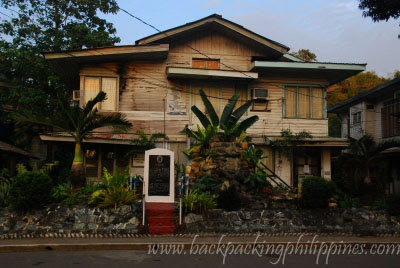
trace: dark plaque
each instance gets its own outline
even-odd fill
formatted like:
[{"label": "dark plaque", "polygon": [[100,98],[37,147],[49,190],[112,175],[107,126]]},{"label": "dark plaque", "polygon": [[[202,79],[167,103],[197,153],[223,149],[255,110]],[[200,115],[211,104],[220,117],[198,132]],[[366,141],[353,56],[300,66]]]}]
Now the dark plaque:
[{"label": "dark plaque", "polygon": [[169,196],[170,188],[170,155],[149,155],[149,177],[148,196]]}]

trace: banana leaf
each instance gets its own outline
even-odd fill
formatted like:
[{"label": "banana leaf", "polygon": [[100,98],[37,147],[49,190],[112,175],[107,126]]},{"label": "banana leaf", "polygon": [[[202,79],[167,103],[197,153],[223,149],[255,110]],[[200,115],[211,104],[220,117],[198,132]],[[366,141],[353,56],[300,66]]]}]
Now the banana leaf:
[{"label": "banana leaf", "polygon": [[219,124],[219,118],[213,106],[209,100],[208,99],[206,95],[203,90],[200,90],[200,95],[208,113],[211,120],[213,126],[218,126]]}]

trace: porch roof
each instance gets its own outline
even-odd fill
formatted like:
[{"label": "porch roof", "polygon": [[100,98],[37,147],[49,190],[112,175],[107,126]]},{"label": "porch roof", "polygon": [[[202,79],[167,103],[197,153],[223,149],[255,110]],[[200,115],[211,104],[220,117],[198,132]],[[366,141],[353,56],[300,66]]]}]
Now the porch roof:
[{"label": "porch roof", "polygon": [[[93,133],[88,136],[88,138],[83,140],[83,143],[94,143],[113,144],[130,145],[132,139],[139,137],[135,134],[131,133],[122,134],[114,133],[107,133],[101,132],[103,133]],[[44,133],[40,134],[40,139],[46,141],[74,142],[74,138],[69,134],[65,132],[51,132],[49,133]],[[173,142],[186,141],[186,135],[168,135],[169,139],[168,142]]]},{"label": "porch roof", "polygon": [[[350,141],[346,138],[326,137],[314,137],[312,138],[308,138],[300,140],[304,143],[298,145],[298,146],[303,147],[347,147]],[[264,138],[254,138],[253,141],[257,144],[265,144],[265,142]],[[267,138],[274,140],[282,140],[285,138],[278,136],[280,137],[274,137],[272,136]]]},{"label": "porch roof", "polygon": [[220,70],[208,69],[189,68],[179,67],[174,67],[170,66],[172,67],[167,67],[167,78],[176,78],[183,77],[187,78],[210,79],[219,79],[223,78],[231,79],[252,80],[258,78],[258,73],[245,71]]},{"label": "porch roof", "polygon": [[83,64],[94,64],[112,62],[125,62],[130,60],[159,59],[163,59],[167,58],[169,50],[169,44],[149,44],[147,45],[130,45],[94,48],[88,49],[82,49],[62,51],[49,51],[42,53],[50,66],[60,75],[71,88],[73,88],[79,85],[79,71]]},{"label": "porch roof", "polygon": [[331,85],[343,80],[356,74],[366,70],[366,64],[346,63],[338,63],[316,62],[288,62],[266,61],[254,61],[249,65],[249,70],[252,71],[262,72],[268,76],[281,75],[306,78],[309,77],[322,79],[327,81]]},{"label": "porch roof", "polygon": [[8,153],[14,154],[21,155],[25,157],[32,158],[36,158],[36,157],[32,155],[32,154],[21,149],[17,147],[4,142],[0,141],[0,152],[2,151]]}]

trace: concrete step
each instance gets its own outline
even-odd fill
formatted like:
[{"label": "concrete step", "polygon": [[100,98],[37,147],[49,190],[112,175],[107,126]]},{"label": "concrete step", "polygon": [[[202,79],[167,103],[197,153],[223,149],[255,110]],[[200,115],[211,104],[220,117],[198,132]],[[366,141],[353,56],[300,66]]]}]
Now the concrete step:
[{"label": "concrete step", "polygon": [[173,234],[175,229],[174,222],[176,222],[175,207],[173,203],[169,203],[147,202],[146,205],[146,217],[148,225],[148,229],[151,234]]}]

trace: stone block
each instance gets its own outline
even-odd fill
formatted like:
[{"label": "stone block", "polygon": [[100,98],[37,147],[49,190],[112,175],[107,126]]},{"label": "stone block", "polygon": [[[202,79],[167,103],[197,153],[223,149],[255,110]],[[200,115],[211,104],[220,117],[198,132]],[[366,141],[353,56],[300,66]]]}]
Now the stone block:
[{"label": "stone block", "polygon": [[192,214],[194,213],[189,213],[184,219],[184,223],[187,224],[197,223],[198,222],[203,221],[203,217],[202,215]]}]

